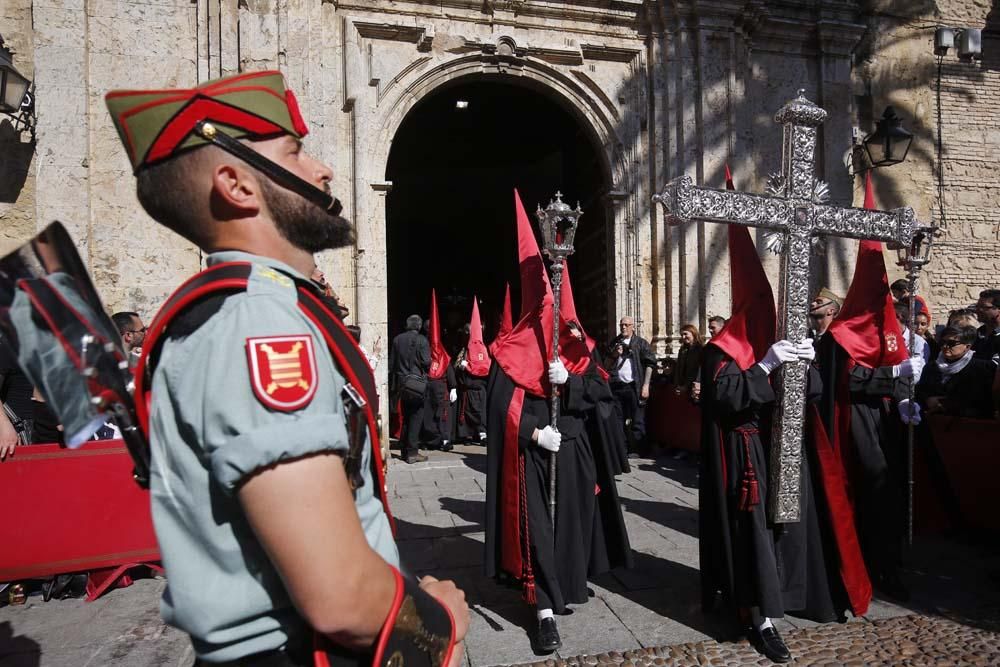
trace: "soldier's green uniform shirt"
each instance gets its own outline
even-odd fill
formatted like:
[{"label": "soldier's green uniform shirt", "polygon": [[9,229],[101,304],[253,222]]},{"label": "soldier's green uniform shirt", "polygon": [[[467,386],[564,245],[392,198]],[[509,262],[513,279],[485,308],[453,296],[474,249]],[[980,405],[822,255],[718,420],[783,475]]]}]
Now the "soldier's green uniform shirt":
[{"label": "soldier's green uniform shirt", "polygon": [[[345,452],[349,445],[340,393],[345,382],[335,366],[320,330],[298,309],[296,287],[286,274],[303,276],[280,261],[228,250],[208,256],[208,266],[228,261],[248,261],[254,264],[246,292],[228,297],[219,310],[189,337],[165,340],[153,378],[150,429],[152,452],[151,482],[152,516],[168,581],[160,606],[164,621],[190,633],[197,656],[210,661],[225,661],[283,646],[288,638],[306,630],[269,559],[253,534],[235,494],[241,480],[263,466],[321,451]],[[316,355],[316,393],[308,404],[294,412],[273,411],[262,404],[252,391],[246,346],[247,338],[311,334]],[[370,473],[371,443],[367,443],[362,468],[365,482],[356,495],[356,508],[368,542],[388,563],[398,567],[398,552]]]}]

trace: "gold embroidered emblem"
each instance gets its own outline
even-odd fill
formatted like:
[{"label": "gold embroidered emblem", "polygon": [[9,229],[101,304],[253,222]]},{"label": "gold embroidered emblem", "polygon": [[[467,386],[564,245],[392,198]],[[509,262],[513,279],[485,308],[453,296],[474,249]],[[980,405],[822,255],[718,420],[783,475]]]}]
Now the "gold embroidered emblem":
[{"label": "gold embroidered emblem", "polygon": [[898,348],[898,344],[896,335],[892,333],[886,334],[886,346],[888,351],[895,352]]},{"label": "gold embroidered emblem", "polygon": [[267,344],[261,345],[261,350],[266,354],[271,372],[271,381],[264,390],[271,396],[279,388],[290,388],[297,387],[305,390],[309,389],[309,384],[303,377],[301,361],[299,353],[304,345],[300,342],[296,342],[288,352],[280,353]]},{"label": "gold embroidered emblem", "polygon": [[283,287],[292,287],[293,283],[291,279],[277,271],[269,267],[261,267],[257,266],[257,273],[260,277],[269,279]]}]

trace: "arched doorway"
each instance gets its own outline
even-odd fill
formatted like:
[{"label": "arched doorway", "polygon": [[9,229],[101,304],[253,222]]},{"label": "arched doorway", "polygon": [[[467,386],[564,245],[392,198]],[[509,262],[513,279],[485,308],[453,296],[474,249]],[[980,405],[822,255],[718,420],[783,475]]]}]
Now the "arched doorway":
[{"label": "arched doorway", "polygon": [[546,205],[558,189],[572,206],[579,200],[584,210],[570,267],[578,311],[585,328],[600,337],[607,329],[609,290],[609,238],[604,195],[609,191],[605,161],[589,128],[538,83],[516,83],[496,77],[464,77],[438,87],[409,111],[394,136],[385,175],[393,185],[386,202],[389,335],[397,334],[409,313],[428,314],[431,287],[436,288],[444,326],[453,346],[461,343],[457,331],[468,319],[473,293],[479,297],[488,341],[496,331],[506,282],[510,283],[517,317],[519,287],[517,268],[513,189],[518,189],[530,216],[538,204]]}]

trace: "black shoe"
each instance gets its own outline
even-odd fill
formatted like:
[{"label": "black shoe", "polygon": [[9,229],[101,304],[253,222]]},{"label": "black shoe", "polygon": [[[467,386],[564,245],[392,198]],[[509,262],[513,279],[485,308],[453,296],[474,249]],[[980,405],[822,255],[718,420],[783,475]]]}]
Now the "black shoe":
[{"label": "black shoe", "polygon": [[445,452],[449,452],[453,450],[453,446],[451,442],[444,442],[440,447],[440,451]]},{"label": "black shoe", "polygon": [[754,629],[751,632],[752,641],[761,653],[774,662],[779,663],[784,663],[790,661],[792,656],[776,628],[769,627],[762,630]]},{"label": "black shoe", "polygon": [[536,641],[536,648],[539,653],[551,653],[559,649],[562,645],[554,616],[539,620]]},{"label": "black shoe", "polygon": [[428,461],[428,456],[418,453],[407,455],[403,460],[407,463],[411,464]]}]

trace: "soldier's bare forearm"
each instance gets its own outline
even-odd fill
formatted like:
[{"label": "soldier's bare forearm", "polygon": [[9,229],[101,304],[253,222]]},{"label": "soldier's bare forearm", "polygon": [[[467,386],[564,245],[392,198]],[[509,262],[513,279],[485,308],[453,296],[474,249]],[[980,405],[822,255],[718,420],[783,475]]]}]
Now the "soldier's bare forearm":
[{"label": "soldier's bare forearm", "polygon": [[396,588],[395,574],[392,569],[368,544],[360,523],[341,458],[331,452],[302,458],[259,471],[243,484],[238,494],[249,522],[278,572],[296,608],[315,630],[330,637],[335,643],[353,649],[365,649],[373,644],[389,613]]}]

